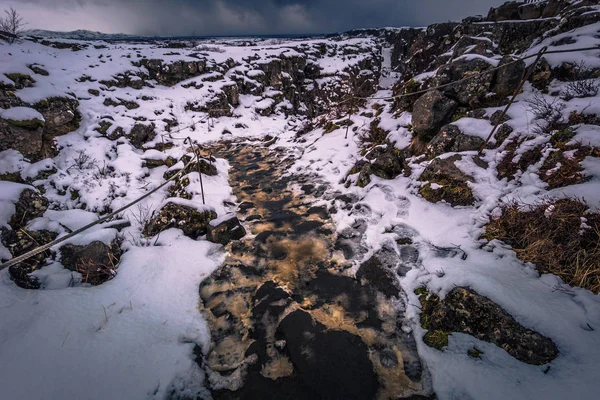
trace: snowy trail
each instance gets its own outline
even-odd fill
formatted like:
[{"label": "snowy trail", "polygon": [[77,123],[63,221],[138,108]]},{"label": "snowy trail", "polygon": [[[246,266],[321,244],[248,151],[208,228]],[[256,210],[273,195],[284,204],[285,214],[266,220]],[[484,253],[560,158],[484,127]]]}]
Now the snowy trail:
[{"label": "snowy trail", "polygon": [[[216,153],[229,159],[231,184],[240,204],[238,214],[252,234],[228,248],[231,254],[223,266],[202,283],[200,290],[204,314],[211,328],[212,345],[205,358],[214,398],[252,398],[269,393],[271,397],[309,399],[316,393],[323,397],[343,393],[343,398],[390,398],[428,392],[428,380],[419,360],[414,339],[402,331],[402,321],[395,309],[402,306],[402,300],[382,296],[371,285],[363,286],[346,272],[353,266],[347,260],[353,258],[360,244],[353,239],[362,229],[349,230],[336,241],[330,214],[337,207],[363,212],[362,206],[353,204],[353,198],[332,190],[313,174],[284,174],[294,160],[292,149],[275,148],[268,149],[254,143],[222,144]],[[294,333],[307,333],[316,328],[311,337],[295,338]]]}]

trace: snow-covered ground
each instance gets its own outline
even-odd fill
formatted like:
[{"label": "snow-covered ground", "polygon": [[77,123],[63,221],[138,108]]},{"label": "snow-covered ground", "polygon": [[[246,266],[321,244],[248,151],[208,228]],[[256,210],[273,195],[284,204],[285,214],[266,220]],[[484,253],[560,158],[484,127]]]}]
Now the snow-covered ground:
[{"label": "snow-covered ground", "polygon": [[[139,90],[114,87],[108,89],[99,81],[128,71],[148,72],[130,63],[139,58],[194,61],[189,52],[148,44],[110,44],[73,51],[26,42],[0,47],[0,82],[8,83],[4,74],[30,74],[36,82],[15,92],[21,100],[31,104],[53,96],[73,95],[80,100],[81,128],[58,138],[59,156],[31,164],[14,149],[0,152],[0,174],[19,172],[24,179],[55,167],[53,178],[41,181],[52,209],[30,223],[29,228],[53,230],[62,235],[94,220],[103,209],[117,209],[161,183],[167,167],[147,168],[143,160],[179,158],[188,152],[182,139],[188,136],[199,144],[241,137],[279,137],[277,144],[301,153],[292,170],[316,173],[329,183],[330,189],[354,194],[372,209],[364,239],[368,249],[365,260],[393,237],[388,228],[402,223],[415,232],[415,241],[420,253],[419,264],[400,280],[407,299],[407,314],[439,399],[530,399],[595,398],[600,388],[596,364],[600,361],[600,298],[588,290],[566,286],[556,275],[538,275],[533,266],[519,261],[514,251],[498,242],[482,247],[482,228],[501,203],[517,198],[533,205],[549,197],[579,196],[593,209],[600,209],[600,165],[597,158],[587,157],[582,164],[589,179],[577,185],[552,190],[537,176],[543,160],[509,182],[494,173],[505,148],[483,152],[489,168],[480,168],[471,160],[476,152],[467,152],[458,167],[475,178],[471,188],[479,201],[472,207],[453,207],[444,203],[432,204],[417,194],[422,184],[416,180],[429,162],[413,158],[411,175],[387,181],[373,176],[369,186],[344,188],[344,179],[361,155],[360,136],[373,118],[359,111],[350,117],[359,130],[341,128],[327,134],[319,127],[296,140],[296,132],[307,118],[285,113],[285,101],[278,104],[275,114],[263,117],[255,111],[269,106],[274,93],[262,96],[242,95],[232,117],[207,118],[205,113],[186,110],[187,103],[204,101],[225,84],[221,79],[203,81],[201,75],[168,87],[156,84]],[[220,265],[224,257],[222,247],[203,240],[192,240],[173,228],[148,245],[139,238],[142,227],[131,212],[122,216],[133,223],[123,231],[125,251],[116,278],[99,286],[71,285],[71,274],[56,260],[35,273],[44,284],[43,290],[22,290],[10,280],[7,269],[0,272],[0,397],[7,399],[90,398],[162,399],[172,390],[206,397],[203,373],[196,365],[192,351],[195,344],[205,347],[209,344],[208,328],[197,308],[199,283]],[[428,347],[420,340],[424,332],[419,323],[419,301],[413,290],[424,284],[442,296],[456,286],[469,286],[500,305],[522,324],[554,340],[561,353],[549,368],[524,364],[496,346],[462,334],[451,334],[449,347],[442,352]],[[249,79],[259,75],[245,61],[253,55],[264,61],[283,53],[291,57],[298,51],[281,44],[243,47],[220,44],[217,49],[205,51],[214,64],[226,63],[230,58],[240,65],[225,72],[225,79],[238,70]],[[394,115],[390,101],[370,100],[362,112],[377,104],[384,105],[380,125],[398,150],[409,146],[411,114]],[[226,202],[236,202],[227,180],[228,162],[217,159],[218,176],[204,178],[206,202],[222,216],[231,211]],[[159,134],[140,149],[123,140],[112,141],[98,131],[102,121],[110,121],[109,135],[119,126],[128,131],[138,121],[155,123]],[[528,84],[509,113],[515,137],[529,135],[534,120],[525,101],[538,91]],[[0,225],[6,226],[23,185],[1,181],[0,186]],[[400,75],[391,70],[391,49],[383,48],[383,65],[379,91],[374,97],[387,97]],[[599,51],[550,55],[547,59],[553,67],[567,61],[585,61],[589,67],[600,67]],[[576,41],[559,49],[598,45],[599,23],[576,30]],[[564,117],[574,110],[600,114],[600,96],[565,101]],[[359,60],[330,56],[315,59],[325,75],[334,75]],[[455,122],[465,134],[486,137],[492,127],[487,120],[464,118]],[[85,244],[97,239],[109,244],[118,234],[115,229],[100,226],[71,242]],[[600,148],[600,127],[580,124],[573,139]],[[44,118],[29,107],[0,110],[0,118],[20,121]],[[356,217],[342,210],[333,216],[338,232],[354,224]],[[158,210],[168,194],[164,188],[142,204],[149,210]],[[202,204],[198,175],[190,173],[192,203]],[[459,247],[468,257],[441,257],[435,247]],[[104,106],[105,98],[138,102],[138,108]],[[174,130],[195,124],[195,128],[169,135],[167,118],[175,118],[179,124]],[[534,53],[560,39],[560,34],[534,46],[526,54]],[[484,353],[482,360],[468,357],[465,350],[475,346]],[[371,39],[347,39],[345,45],[369,46]],[[88,166],[72,167],[82,152],[90,157]],[[96,172],[105,165],[115,169],[109,177],[99,178]],[[49,76],[33,75],[29,65],[43,66]],[[164,151],[152,149],[164,140],[175,145]],[[532,139],[531,147],[549,142],[545,137]],[[313,40],[302,43],[316,47],[328,41]],[[0,256],[6,260],[11,254],[0,244]],[[197,90],[187,86],[194,81],[203,86]],[[103,89],[100,96],[90,95],[90,91]],[[500,108],[488,108],[488,116]],[[68,190],[79,192],[75,200]]]}]

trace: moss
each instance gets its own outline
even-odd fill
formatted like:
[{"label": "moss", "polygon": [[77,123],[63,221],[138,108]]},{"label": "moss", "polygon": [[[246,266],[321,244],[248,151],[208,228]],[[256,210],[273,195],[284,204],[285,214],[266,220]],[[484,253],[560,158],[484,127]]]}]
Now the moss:
[{"label": "moss", "polygon": [[332,122],[329,122],[325,125],[324,130],[324,134],[328,134],[338,129],[340,129],[340,126]]},{"label": "moss", "polygon": [[428,291],[426,287],[422,286],[414,290],[414,294],[419,296],[428,294]]},{"label": "moss", "polygon": [[102,121],[99,122],[100,127],[95,128],[96,131],[103,135],[106,135],[109,129],[113,124],[111,122],[102,120],[104,121]]},{"label": "moss", "polygon": [[418,84],[412,77],[404,86],[404,94],[408,94],[413,93],[419,90],[421,86],[419,82]]},{"label": "moss", "polygon": [[18,183],[24,183],[23,179],[21,177],[20,172],[14,172],[10,173],[0,174],[0,181],[8,181]]},{"label": "moss", "polygon": [[31,77],[30,75],[19,73],[9,73],[4,75],[14,82],[17,83],[24,80],[29,80],[33,82],[34,81]]},{"label": "moss", "polygon": [[[437,203],[443,200],[444,201],[454,206],[469,206],[476,202],[471,189],[466,183],[441,179],[434,182],[429,182],[419,190],[419,194],[425,199],[430,202]],[[442,187],[435,189],[432,188],[432,183],[436,183]]]},{"label": "moss", "polygon": [[481,354],[483,354],[483,352],[475,348],[474,348],[467,350],[467,354],[471,357],[474,358],[481,359]]},{"label": "moss", "polygon": [[575,131],[570,128],[566,128],[566,129],[558,131],[552,135],[550,141],[554,147],[561,148],[563,148],[567,142],[569,142],[575,135]]},{"label": "moss", "polygon": [[17,121],[9,119],[7,119],[8,123],[16,127],[25,128],[23,129],[31,130],[35,130],[44,126],[44,122],[38,119],[26,120]]},{"label": "moss", "polygon": [[437,330],[433,331],[429,331],[425,334],[423,338],[423,342],[427,345],[438,350],[443,350],[444,347],[448,346],[449,339],[449,333],[445,331],[441,330]]}]

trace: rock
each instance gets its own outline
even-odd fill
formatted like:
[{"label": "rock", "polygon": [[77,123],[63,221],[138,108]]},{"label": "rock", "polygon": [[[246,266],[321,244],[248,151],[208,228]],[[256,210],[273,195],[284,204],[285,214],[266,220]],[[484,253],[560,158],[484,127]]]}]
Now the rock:
[{"label": "rock", "polygon": [[456,287],[442,301],[437,295],[426,293],[420,293],[420,299],[422,307],[421,316],[421,325],[430,332],[436,332],[440,335],[455,332],[463,333],[471,335],[478,339],[492,343],[500,347],[519,360],[528,364],[539,365],[548,363],[558,356],[558,350],[552,340],[532,330],[525,328],[518,323],[496,303],[468,288]]},{"label": "rock", "polygon": [[[2,244],[8,249],[13,257],[17,257],[54,240],[57,236],[56,232],[46,231],[27,231],[23,229],[15,230],[9,230],[4,227],[1,231]],[[41,285],[37,277],[31,276],[29,274],[40,268],[43,264],[46,258],[51,256],[51,251],[45,251],[22,262],[9,267],[9,275],[11,279],[18,286],[24,289],[39,289]]]},{"label": "rock", "polygon": [[375,398],[379,386],[368,353],[368,348],[359,337],[343,330],[329,330],[322,324],[314,320],[306,311],[296,310],[284,318],[281,322],[278,329],[286,340],[287,348],[293,365],[305,384],[309,386],[314,393],[315,398],[328,399],[371,399]]},{"label": "rock", "polygon": [[226,245],[233,240],[238,240],[242,238],[246,235],[246,231],[238,219],[234,214],[228,214],[223,217],[210,221],[207,228],[207,239],[212,242]]},{"label": "rock", "polygon": [[15,212],[8,223],[14,230],[18,230],[26,226],[28,222],[35,218],[41,217],[45,213],[48,208],[49,201],[35,190],[31,189],[26,189],[21,192],[19,199],[15,204]]},{"label": "rock", "polygon": [[490,118],[490,121],[492,125],[496,125],[501,124],[510,120],[509,116],[503,113],[503,110],[496,110],[498,111],[494,112]]},{"label": "rock", "polygon": [[46,76],[50,76],[49,75],[48,71],[42,68],[38,65],[34,64],[30,65],[28,65],[28,68],[38,75]]},{"label": "rock", "polygon": [[42,158],[43,148],[43,127],[38,124],[36,128],[34,124],[32,124],[28,127],[24,127],[16,126],[8,121],[0,118],[0,151],[11,149],[17,150],[26,157],[34,161],[36,161]]},{"label": "rock", "polygon": [[[484,101],[490,90],[494,74],[492,73],[485,73],[474,78],[446,87],[442,91],[445,95],[454,99],[462,105],[467,105],[475,108]],[[460,58],[439,68],[436,74],[435,81],[435,85],[441,85],[457,81],[471,75],[476,75],[493,67],[487,61],[481,58]]]},{"label": "rock", "polygon": [[469,36],[462,36],[454,46],[453,54],[452,58],[456,58],[462,55],[467,54],[472,54],[487,55],[492,53],[492,42],[486,39],[481,38],[477,38]]},{"label": "rock", "polygon": [[438,131],[449,119],[454,111],[457,107],[457,102],[446,97],[437,90],[432,90],[421,96],[414,104],[412,119],[414,133],[424,140],[427,140],[434,136]]},{"label": "rock", "polygon": [[468,184],[471,179],[456,166],[454,162],[463,159],[459,154],[445,159],[436,158],[427,166],[419,178],[420,181],[429,181],[429,183],[422,187],[419,192],[425,199],[431,202],[436,203],[440,201],[444,201],[454,206],[466,206],[471,205],[476,201]]},{"label": "rock", "polygon": [[78,130],[81,117],[78,111],[79,104],[77,100],[69,97],[52,97],[36,103],[33,107],[42,114],[45,120],[44,134],[49,135],[53,137],[62,135]]},{"label": "rock", "polygon": [[539,90],[543,91],[547,89],[549,84],[552,79],[552,69],[545,57],[542,57],[535,67],[529,79],[533,87]]},{"label": "rock", "polygon": [[566,0],[549,0],[543,10],[542,14],[542,18],[552,18],[558,16],[562,10],[568,6],[569,2]]},{"label": "rock", "polygon": [[33,87],[36,82],[30,75],[19,73],[8,73],[4,75],[14,82],[13,88],[20,90],[26,87]]},{"label": "rock", "polygon": [[99,241],[95,241],[89,244],[81,246],[69,244],[64,245],[60,248],[61,258],[61,264],[67,269],[82,274],[82,283],[86,283],[97,286],[115,277],[121,253],[120,244],[115,242],[109,246]]},{"label": "rock", "polygon": [[510,56],[504,56],[500,61],[499,66],[506,66],[496,72],[495,80],[491,88],[491,90],[500,96],[506,97],[512,95],[517,90],[522,79],[525,73],[526,67],[525,62],[521,60],[515,63],[513,62],[517,59]]},{"label": "rock", "polygon": [[519,8],[522,3],[515,1],[507,1],[502,5],[496,8],[491,8],[487,16],[487,20],[497,22],[509,20],[516,20],[520,19],[519,12]]},{"label": "rock", "polygon": [[463,158],[459,155],[455,155],[444,159],[436,158],[427,166],[419,178],[419,181],[430,181],[442,177],[451,180],[461,182],[466,182],[471,179],[465,174],[455,165],[455,161],[459,161]]},{"label": "rock", "polygon": [[138,149],[142,149],[144,144],[152,140],[156,137],[155,127],[154,123],[147,125],[139,123],[136,123],[131,130],[128,137],[132,145]]},{"label": "rock", "polygon": [[224,85],[221,89],[225,94],[227,98],[227,100],[231,105],[235,106],[239,105],[239,90],[237,84],[233,83],[226,85]]},{"label": "rock", "polygon": [[426,154],[432,158],[448,152],[458,152],[478,150],[484,142],[484,140],[475,136],[464,135],[456,125],[445,125],[435,137],[433,137],[427,147]]},{"label": "rock", "polygon": [[216,212],[211,208],[205,207],[201,210],[191,206],[184,205],[179,203],[169,202],[158,212],[158,214],[147,223],[144,229],[144,234],[148,236],[154,236],[167,229],[172,228],[182,229],[184,234],[189,237],[195,239],[207,232],[209,222],[217,217]]},{"label": "rock", "polygon": [[383,179],[393,179],[402,173],[404,166],[404,162],[403,151],[396,149],[391,145],[389,145],[387,151],[377,156],[370,166],[370,173]]},{"label": "rock", "polygon": [[374,287],[388,297],[399,297],[400,287],[396,276],[394,272],[400,263],[400,259],[394,249],[384,247],[360,266],[356,274],[356,279],[365,280]]},{"label": "rock", "polygon": [[521,5],[518,9],[519,18],[522,20],[536,19],[541,17],[543,13],[545,6],[544,2],[533,3],[525,4]]}]

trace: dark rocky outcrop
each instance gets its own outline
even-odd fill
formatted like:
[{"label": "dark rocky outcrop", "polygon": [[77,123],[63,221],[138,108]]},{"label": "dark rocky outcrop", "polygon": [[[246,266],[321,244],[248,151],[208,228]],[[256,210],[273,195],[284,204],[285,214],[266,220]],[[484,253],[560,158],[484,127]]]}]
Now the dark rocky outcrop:
[{"label": "dark rocky outcrop", "polygon": [[120,244],[115,241],[110,246],[100,241],[95,241],[87,245],[75,245],[69,244],[63,245],[60,249],[61,258],[60,260],[63,266],[67,269],[81,274],[81,282],[90,284],[96,286],[110,280],[116,276],[118,264],[121,256]]},{"label": "dark rocky outcrop", "polygon": [[480,295],[471,289],[462,287],[456,287],[442,300],[435,294],[428,293],[422,288],[418,290],[422,307],[421,316],[421,323],[423,327],[429,330],[424,338],[425,343],[433,347],[442,348],[447,344],[447,337],[449,333],[456,332],[472,335],[478,339],[492,343],[500,347],[517,359],[528,364],[539,365],[549,363],[558,356],[558,350],[552,340],[530,329],[523,327],[499,306],[486,297]]},{"label": "dark rocky outcrop", "polygon": [[[446,87],[442,91],[445,95],[455,100],[462,105],[467,105],[476,108],[484,101],[490,89],[494,75],[491,71],[490,73],[481,74],[474,78]],[[452,62],[441,67],[438,71],[435,78],[435,85],[443,85],[452,82],[456,82],[471,75],[475,75],[485,71],[493,67],[487,61],[481,58],[460,58]]]},{"label": "dark rocky outcrop", "polygon": [[172,202],[168,202],[158,213],[158,214],[149,221],[144,228],[144,234],[148,236],[154,236],[167,229],[172,228],[177,228],[183,230],[184,235],[195,239],[207,232],[209,222],[217,217],[216,211],[209,208],[202,210],[189,206]]},{"label": "dark rocky outcrop", "polygon": [[471,205],[476,201],[468,184],[472,179],[465,174],[455,165],[455,161],[461,160],[462,156],[457,155],[444,159],[436,158],[427,166],[419,178],[420,181],[425,181],[429,182],[418,191],[426,200],[436,203],[440,201],[444,201],[454,206],[466,206]]},{"label": "dark rocky outcrop", "polygon": [[14,230],[18,230],[26,226],[28,222],[35,218],[41,217],[45,213],[48,208],[49,201],[37,191],[33,189],[26,189],[22,191],[18,200],[15,204],[15,212],[8,223]]},{"label": "dark rocky outcrop", "polygon": [[[0,230],[2,240],[2,244],[8,249],[13,257],[17,257],[54,240],[57,236],[56,232],[46,231],[27,231],[23,229],[13,230],[9,230],[4,228]],[[28,275],[42,267],[45,260],[52,255],[50,251],[45,251],[18,264],[9,267],[9,275],[11,279],[18,286],[25,289],[40,289],[41,283],[37,277]]]},{"label": "dark rocky outcrop", "polygon": [[427,155],[432,158],[448,152],[459,152],[477,150],[483,145],[484,140],[475,136],[464,135],[457,126],[449,124],[443,127],[437,135],[432,138],[427,147],[426,152]]},{"label": "dark rocky outcrop", "polygon": [[144,144],[152,140],[156,137],[155,126],[154,122],[148,125],[140,123],[136,123],[131,130],[128,137],[132,145],[138,149],[142,149]]},{"label": "dark rocky outcrop", "polygon": [[440,128],[447,123],[458,105],[455,101],[445,96],[440,92],[436,90],[432,90],[421,96],[414,104],[412,120],[413,122],[413,129],[416,135],[425,140],[428,140],[437,134]]},{"label": "dark rocky outcrop", "polygon": [[517,90],[526,70],[525,62],[517,59],[511,56],[504,56],[499,63],[499,67],[505,66],[496,72],[495,79],[491,89],[494,92],[498,95],[505,97],[513,94]]},{"label": "dark rocky outcrop", "polygon": [[234,214],[230,214],[216,220],[210,221],[207,228],[207,239],[212,242],[226,245],[233,240],[238,240],[242,238],[246,235],[246,231],[238,219]]}]

